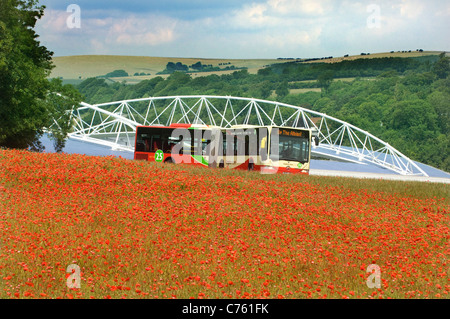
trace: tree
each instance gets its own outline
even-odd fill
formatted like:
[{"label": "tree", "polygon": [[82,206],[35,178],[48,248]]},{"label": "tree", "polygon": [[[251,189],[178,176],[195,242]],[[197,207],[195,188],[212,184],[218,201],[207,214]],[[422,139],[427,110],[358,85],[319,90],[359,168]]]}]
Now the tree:
[{"label": "tree", "polygon": [[330,70],[323,72],[318,75],[317,79],[319,87],[323,88],[325,92],[327,91],[330,85],[333,80],[334,76],[334,72]]},{"label": "tree", "polygon": [[46,101],[50,85],[47,79],[53,66],[51,58],[53,53],[49,51],[37,41],[38,36],[33,29],[36,23],[43,15],[45,6],[37,6],[38,1],[34,0],[23,1],[15,0],[1,0],[0,5],[0,132],[0,146],[15,148],[30,148],[36,150],[44,149],[38,140],[43,133],[43,128],[48,124],[49,112]]},{"label": "tree", "polygon": [[435,64],[433,70],[436,75],[441,79],[445,79],[450,73],[450,58],[445,56],[444,52],[440,54],[439,59]]},{"label": "tree", "polygon": [[257,73],[258,75],[263,76],[270,76],[274,74],[273,70],[271,70],[273,69],[269,67],[267,68],[263,68],[258,70]]},{"label": "tree", "polygon": [[178,71],[187,72],[189,68],[188,67],[188,66],[181,63],[182,62],[177,62],[175,66],[176,66],[176,71]]},{"label": "tree", "polygon": [[201,62],[199,60],[198,62],[192,65],[191,66],[192,69],[198,70],[202,70],[203,66]]},{"label": "tree", "polygon": [[172,72],[176,70],[176,66],[174,62],[168,62],[166,66],[166,70],[169,72]]},{"label": "tree", "polygon": [[111,72],[110,72],[103,76],[106,77],[127,77],[130,75],[124,70],[115,70]]},{"label": "tree", "polygon": [[241,80],[248,77],[249,75],[248,71],[247,69],[243,69],[243,70],[233,72],[232,74],[232,78]]},{"label": "tree", "polygon": [[279,98],[282,98],[289,94],[288,82],[287,81],[283,81],[276,89],[275,92]]},{"label": "tree", "polygon": [[67,84],[63,85],[61,79],[52,79],[50,82],[50,90],[46,100],[49,115],[48,120],[47,127],[53,141],[54,147],[57,152],[61,152],[65,145],[65,142],[68,134],[72,128],[72,111],[74,106],[81,102],[82,98],[80,93],[72,86]]}]

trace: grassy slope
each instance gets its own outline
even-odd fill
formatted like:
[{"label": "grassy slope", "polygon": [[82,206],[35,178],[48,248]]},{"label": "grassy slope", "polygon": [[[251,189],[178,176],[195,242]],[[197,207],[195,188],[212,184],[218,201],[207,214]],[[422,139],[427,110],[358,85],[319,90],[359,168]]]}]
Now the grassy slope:
[{"label": "grassy slope", "polygon": [[[255,73],[260,69],[267,65],[275,63],[283,63],[287,60],[267,59],[215,59],[193,58],[161,57],[133,56],[95,55],[83,55],[81,56],[70,56],[54,57],[53,60],[55,67],[52,72],[51,77],[62,77],[67,83],[76,84],[87,78],[104,75],[115,70],[123,69],[130,75],[129,77],[113,78],[114,81],[121,81],[125,80],[131,84],[158,76],[157,73],[165,69],[168,62],[180,62],[187,65],[191,65],[199,61],[204,64],[210,64],[214,66],[219,66],[219,63],[225,63],[229,62],[236,67],[247,67],[250,73]],[[378,53],[363,56],[358,55],[313,61],[307,63],[333,63],[340,62],[344,60],[366,59],[388,57],[413,57],[439,54],[442,52],[434,51],[425,51],[421,52],[414,51],[410,52]],[[231,71],[192,73],[191,77],[204,76],[212,74],[223,74],[235,72]],[[152,75],[138,76],[132,76],[136,73],[149,73]],[[169,75],[162,75],[163,78]]]},{"label": "grassy slope", "polygon": [[[74,79],[85,78],[103,75],[113,71],[121,69],[132,75],[136,73],[151,73],[151,76],[142,76],[134,78],[141,80],[150,78],[156,76],[156,73],[164,70],[168,62],[180,62],[187,65],[191,65],[199,61],[203,64],[211,64],[218,67],[220,63],[225,63],[229,62],[236,67],[247,67],[250,72],[254,72],[266,65],[278,62],[274,59],[214,59],[162,57],[128,56],[87,55],[85,56],[74,56],[54,57],[53,61],[56,66],[51,75],[53,77],[62,77],[65,79]],[[206,75],[209,73],[198,73],[202,75]]]},{"label": "grassy slope", "polygon": [[325,62],[330,63],[334,63],[348,60],[365,59],[392,57],[394,58],[397,57],[403,58],[414,57],[426,56],[431,55],[439,55],[442,51],[425,51],[421,52],[415,51],[409,52],[392,52],[394,53],[387,52],[379,53],[375,53],[368,55],[356,55],[345,57],[334,57],[330,59],[319,60],[315,61],[311,61],[308,63],[323,63]]}]

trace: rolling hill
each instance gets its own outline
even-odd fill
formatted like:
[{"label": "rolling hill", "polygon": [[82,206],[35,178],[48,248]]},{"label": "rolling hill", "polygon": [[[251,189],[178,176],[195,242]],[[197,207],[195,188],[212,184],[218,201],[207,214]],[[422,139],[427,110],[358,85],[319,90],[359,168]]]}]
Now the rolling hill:
[{"label": "rolling hill", "polygon": [[[194,58],[162,57],[134,56],[100,55],[81,55],[77,56],[68,56],[54,57],[53,60],[55,67],[51,73],[51,77],[60,77],[66,82],[76,84],[87,78],[93,77],[102,76],[115,70],[125,70],[130,75],[127,77],[122,77],[110,78],[114,81],[126,81],[130,84],[137,83],[143,80],[159,76],[165,77],[169,76],[156,74],[164,70],[168,62],[180,62],[188,66],[200,62],[203,64],[224,68],[222,65],[231,65],[237,68],[246,67],[250,73],[255,73],[260,69],[268,65],[276,63],[282,63],[292,60],[300,62],[303,59],[286,59],[282,58],[274,59],[216,59]],[[395,52],[377,53],[339,57],[333,57],[321,58],[313,61],[306,59],[309,63],[315,63],[320,62],[331,63],[340,62],[345,60],[366,59],[388,57],[413,57],[429,55],[437,55],[441,53],[437,51],[399,51]],[[191,73],[191,77],[206,76],[210,74],[222,74],[235,72],[235,70],[222,71]],[[134,76],[136,73],[145,75]]]},{"label": "rolling hill", "polygon": [[[214,59],[192,58],[129,56],[97,55],[86,55],[84,56],[72,56],[54,57],[53,60],[55,67],[52,72],[51,77],[61,77],[65,80],[83,80],[90,77],[102,76],[115,70],[124,70],[131,76],[122,78],[119,80],[127,80],[127,82],[137,82],[157,76],[157,73],[164,70],[168,62],[180,62],[186,65],[191,65],[200,62],[203,64],[222,67],[222,63],[229,63],[237,68],[247,67],[250,73],[256,73],[258,69],[270,64],[276,63],[281,61],[274,59]],[[208,73],[203,72],[196,74],[192,74],[193,77],[200,75],[208,75]],[[144,73],[148,75],[136,76],[132,76],[136,73]],[[231,70],[229,71],[220,71],[221,74],[225,72],[235,72]],[[164,77],[168,75],[161,75]]]}]

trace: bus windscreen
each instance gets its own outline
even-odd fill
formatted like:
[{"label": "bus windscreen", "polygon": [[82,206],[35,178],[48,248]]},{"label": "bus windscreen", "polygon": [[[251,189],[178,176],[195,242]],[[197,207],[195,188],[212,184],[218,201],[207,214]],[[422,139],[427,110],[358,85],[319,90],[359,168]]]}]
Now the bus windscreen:
[{"label": "bus windscreen", "polygon": [[[271,141],[271,152],[270,157],[272,160],[287,161],[296,161],[301,163],[305,163],[309,161],[309,136],[308,131],[304,131],[280,128],[275,128],[272,130]],[[278,140],[274,138],[274,134],[278,134]]]}]

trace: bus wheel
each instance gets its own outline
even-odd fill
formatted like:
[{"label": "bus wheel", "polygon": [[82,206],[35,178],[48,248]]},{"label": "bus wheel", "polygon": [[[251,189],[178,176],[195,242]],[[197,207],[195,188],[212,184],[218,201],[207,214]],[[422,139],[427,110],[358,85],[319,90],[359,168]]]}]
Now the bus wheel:
[{"label": "bus wheel", "polygon": [[254,163],[250,162],[249,162],[248,166],[248,170],[251,171],[255,170],[254,169]]},{"label": "bus wheel", "polygon": [[173,164],[175,163],[173,159],[170,157],[164,161],[164,163]]},{"label": "bus wheel", "polygon": [[219,164],[219,168],[224,168],[224,162],[222,159],[221,162]]}]

